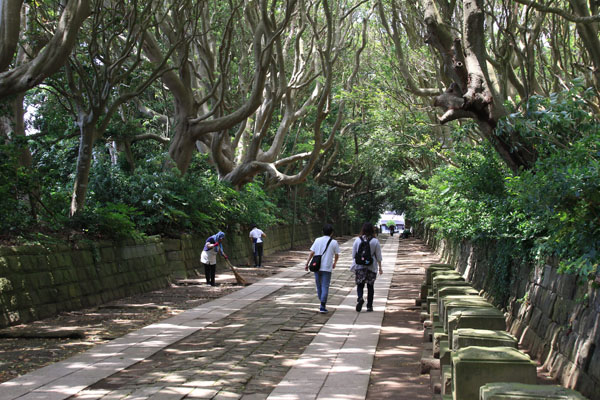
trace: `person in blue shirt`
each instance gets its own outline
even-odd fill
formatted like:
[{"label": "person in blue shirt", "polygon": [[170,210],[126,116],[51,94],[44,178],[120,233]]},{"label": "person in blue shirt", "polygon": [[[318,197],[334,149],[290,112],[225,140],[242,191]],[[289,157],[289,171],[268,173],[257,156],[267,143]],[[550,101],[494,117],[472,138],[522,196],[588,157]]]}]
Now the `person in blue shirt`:
[{"label": "person in blue shirt", "polygon": [[201,256],[200,260],[204,267],[207,285],[215,286],[216,264],[216,260],[217,254],[221,254],[226,259],[228,259],[227,255],[224,253],[222,243],[226,234],[220,230],[218,233],[207,238]]}]

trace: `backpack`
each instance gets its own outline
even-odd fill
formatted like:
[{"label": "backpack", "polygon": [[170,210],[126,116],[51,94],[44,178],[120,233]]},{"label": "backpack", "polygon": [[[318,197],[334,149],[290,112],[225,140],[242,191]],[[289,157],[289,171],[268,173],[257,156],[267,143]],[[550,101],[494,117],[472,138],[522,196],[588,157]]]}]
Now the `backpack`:
[{"label": "backpack", "polygon": [[371,238],[364,240],[361,236],[360,238],[361,242],[359,246],[358,250],[355,256],[355,263],[359,265],[363,265],[368,266],[373,263],[373,259],[371,254],[370,243]]}]

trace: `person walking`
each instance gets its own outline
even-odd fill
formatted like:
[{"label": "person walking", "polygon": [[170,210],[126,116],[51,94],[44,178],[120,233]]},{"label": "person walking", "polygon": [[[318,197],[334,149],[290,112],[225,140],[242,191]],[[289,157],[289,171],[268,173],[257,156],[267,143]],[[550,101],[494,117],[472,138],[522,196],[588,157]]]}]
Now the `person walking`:
[{"label": "person walking", "polygon": [[363,224],[359,237],[354,242],[352,251],[353,263],[350,270],[355,273],[355,282],[357,286],[357,298],[356,311],[361,312],[364,302],[363,294],[365,284],[367,287],[367,312],[373,311],[374,289],[374,283],[377,277],[377,271],[380,275],[383,273],[382,266],[382,261],[381,246],[375,235],[373,224],[367,222]]},{"label": "person walking", "polygon": [[309,270],[309,264],[315,255],[321,255],[320,270],[314,273],[317,296],[320,302],[319,312],[323,313],[327,313],[326,305],[328,296],[329,287],[333,269],[335,269],[339,256],[340,249],[337,241],[333,239],[333,226],[327,223],[323,228],[323,235],[315,240],[310,249],[310,253],[304,270]]},{"label": "person walking", "polygon": [[262,267],[263,245],[263,238],[267,236],[263,231],[258,228],[256,224],[252,224],[252,229],[249,234],[250,240],[252,241],[253,245],[254,267]]},{"label": "person walking", "polygon": [[204,248],[201,254],[201,263],[203,264],[205,272],[205,276],[207,284],[212,286],[216,286],[215,280],[216,270],[216,260],[217,254],[221,254],[225,259],[229,259],[223,250],[222,243],[226,234],[220,230],[217,234],[213,235],[206,239]]}]

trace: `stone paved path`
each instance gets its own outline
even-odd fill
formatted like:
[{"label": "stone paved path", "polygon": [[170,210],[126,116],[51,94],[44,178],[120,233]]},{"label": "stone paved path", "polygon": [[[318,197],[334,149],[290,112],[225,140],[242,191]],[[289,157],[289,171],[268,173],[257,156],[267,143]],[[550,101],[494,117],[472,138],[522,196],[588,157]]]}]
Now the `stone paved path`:
[{"label": "stone paved path", "polygon": [[[423,262],[401,267],[402,251],[398,252],[399,239],[382,236],[385,274],[376,281],[375,313],[354,312],[356,297],[352,274],[348,271],[352,240],[343,244],[340,262],[333,275],[328,306],[330,313],[325,315],[316,312],[318,304],[312,276],[298,266],[171,318],[146,327],[82,354],[4,383],[0,385],[0,399],[155,399],[302,399],[427,398],[402,395],[393,379],[412,380],[411,385],[430,397],[429,388],[421,385],[418,368],[406,370],[403,366],[417,365],[421,351],[402,351],[419,345],[411,340],[418,330],[418,312],[411,310],[421,279]],[[400,306],[406,328],[398,326],[384,347],[376,345],[392,327],[386,327],[384,311],[390,324],[386,304],[391,283],[395,309]],[[400,376],[393,374],[394,366],[399,367]],[[405,286],[405,292],[397,291],[397,285]],[[415,242],[402,240],[403,245]],[[408,249],[407,256],[416,249]]]}]

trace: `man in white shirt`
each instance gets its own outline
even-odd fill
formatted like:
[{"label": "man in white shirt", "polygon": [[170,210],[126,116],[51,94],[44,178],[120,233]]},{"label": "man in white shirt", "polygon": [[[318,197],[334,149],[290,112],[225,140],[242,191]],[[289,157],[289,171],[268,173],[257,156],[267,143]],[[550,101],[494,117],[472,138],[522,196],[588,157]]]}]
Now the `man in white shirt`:
[{"label": "man in white shirt", "polygon": [[332,239],[333,231],[333,226],[327,223],[323,228],[323,236],[316,239],[310,249],[310,253],[304,269],[308,271],[310,262],[314,255],[322,255],[320,268],[318,272],[314,272],[317,293],[320,303],[320,307],[319,311],[322,313],[327,313],[326,305],[329,287],[331,279],[332,271],[335,267],[339,257],[340,248],[336,240]]},{"label": "man in white shirt", "polygon": [[255,267],[261,267],[262,258],[263,254],[263,237],[266,237],[266,234],[255,225],[257,224],[253,224],[252,227],[253,228],[250,232],[249,236],[253,244],[253,251]]}]

